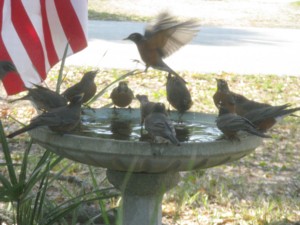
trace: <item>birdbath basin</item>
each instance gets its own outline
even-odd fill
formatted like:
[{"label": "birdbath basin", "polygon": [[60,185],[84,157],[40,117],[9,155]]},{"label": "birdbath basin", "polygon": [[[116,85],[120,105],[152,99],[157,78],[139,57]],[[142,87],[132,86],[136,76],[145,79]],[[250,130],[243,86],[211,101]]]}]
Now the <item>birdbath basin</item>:
[{"label": "birdbath basin", "polygon": [[[241,142],[232,142],[225,140],[215,140],[220,134],[215,125],[215,115],[200,113],[189,112],[183,115],[182,119],[189,129],[180,128],[181,138],[181,147],[170,144],[157,144],[141,141],[140,132],[140,127],[133,125],[139,123],[140,117],[140,109],[117,109],[115,113],[113,109],[102,108],[94,110],[85,110],[82,118],[84,124],[80,132],[62,135],[55,133],[44,127],[34,129],[30,133],[34,141],[57,154],[78,162],[90,165],[107,168],[107,178],[122,194],[122,225],[161,225],[161,204],[164,193],[176,185],[179,180],[179,172],[212,167],[239,159],[252,152],[262,142],[261,138],[250,135],[241,137]],[[95,132],[89,132],[86,124],[103,124],[100,128],[96,126],[91,129]],[[177,113],[171,112],[170,117],[176,121],[178,117]],[[200,123],[200,131],[190,124]]]}]

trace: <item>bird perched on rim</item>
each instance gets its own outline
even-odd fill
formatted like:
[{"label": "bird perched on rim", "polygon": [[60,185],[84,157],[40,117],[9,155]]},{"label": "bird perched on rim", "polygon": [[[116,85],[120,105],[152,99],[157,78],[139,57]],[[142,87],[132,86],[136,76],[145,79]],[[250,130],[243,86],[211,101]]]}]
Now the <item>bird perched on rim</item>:
[{"label": "bird perched on rim", "polygon": [[232,141],[235,140],[239,140],[237,133],[240,131],[245,131],[251,134],[261,137],[266,138],[270,138],[270,136],[266,135],[258,130],[257,130],[255,125],[252,122],[245,118],[234,113],[232,113],[221,105],[223,104],[221,103],[219,111],[219,114],[216,120],[216,124],[218,128],[222,131],[226,138]]},{"label": "bird perched on rim", "polygon": [[81,106],[83,95],[76,95],[70,101],[69,105],[60,107],[41,114],[32,119],[29,125],[26,126],[6,136],[9,138],[12,138],[20,134],[39,127],[44,126],[48,126],[52,131],[60,133],[64,133],[69,132],[75,129],[80,122]]},{"label": "bird perched on rim", "polygon": [[35,88],[25,88],[28,90],[28,94],[22,97],[17,99],[9,100],[9,104],[20,100],[29,100],[35,105],[37,109],[44,111],[49,111],[49,110],[67,105],[67,99],[55,92],[49,89],[39,85],[33,84]]},{"label": "bird perched on rim", "polygon": [[95,71],[90,71],[85,73],[80,81],[74,85],[65,90],[62,94],[62,95],[70,101],[75,96],[82,93],[84,94],[83,96],[82,103],[85,103],[89,101],[95,94],[97,90],[97,87],[94,81],[95,78],[99,70],[93,70]]},{"label": "bird perched on rim", "polygon": [[291,106],[290,104],[285,104],[277,106],[273,106],[266,103],[262,103],[251,100],[240,94],[235,93],[229,90],[228,83],[224,80],[218,78],[218,83],[221,87],[221,91],[217,92],[215,97],[214,95],[214,102],[217,95],[217,101],[222,102],[223,106],[228,110],[246,118],[256,125],[260,131],[265,132],[273,126],[281,119],[286,116],[291,115],[295,112],[299,111],[300,107],[292,108],[287,108]]},{"label": "bird perched on rim", "polygon": [[152,112],[145,118],[145,128],[148,132],[155,142],[160,143],[170,142],[178,146],[180,145],[180,143],[176,137],[176,132],[171,120],[166,116],[166,114],[165,105],[161,103],[156,103],[153,108]]},{"label": "bird perched on rim", "polygon": [[235,113],[235,101],[233,96],[230,90],[226,81],[222,79],[217,79],[216,77],[217,85],[217,90],[213,96],[213,100],[215,105],[219,110],[221,102],[223,106],[224,107],[232,113]]},{"label": "bird perched on rim", "polygon": [[293,113],[300,110],[300,107],[294,108],[287,108],[291,105],[289,104],[283,104],[285,105],[275,106],[268,106],[255,109],[252,110],[244,114],[244,117],[251,121],[257,128],[259,130],[263,132],[265,132],[273,126],[281,119],[284,117]]},{"label": "bird perched on rim", "polygon": [[[214,101],[216,105],[221,103],[222,102],[223,107],[228,106],[229,106],[234,103],[234,111],[239,115],[242,116],[246,113],[254,109],[272,106],[270,104],[257,102],[249,99],[242,95],[231,91],[229,88],[228,84],[225,80],[221,79],[217,79],[217,83],[218,89],[214,96]],[[232,105],[230,109],[229,107],[228,110],[232,112],[233,110],[233,109]]]},{"label": "bird perched on rim", "polygon": [[192,104],[193,104],[190,93],[186,86],[185,82],[181,79],[177,79],[179,78],[175,76],[173,76],[170,72],[167,77],[166,89],[167,97],[168,102],[177,110],[179,114],[179,118],[181,118],[185,111],[186,111],[191,108]]},{"label": "bird perched on rim", "polygon": [[1,80],[6,76],[8,72],[17,72],[17,70],[15,66],[12,62],[8,61],[0,61],[0,80]]},{"label": "bird perched on rim", "polygon": [[140,125],[143,126],[145,118],[152,112],[153,108],[156,103],[154,102],[149,101],[148,96],[146,95],[141,95],[137,94],[136,97],[140,103],[141,120]]},{"label": "bird perched on rim", "polygon": [[178,77],[181,77],[165,63],[163,59],[171,55],[175,52],[180,48],[185,45],[192,40],[194,36],[196,36],[199,30],[200,25],[198,21],[194,19],[190,19],[182,22],[178,20],[167,12],[162,12],[151,22],[146,26],[145,30],[144,35],[137,33],[133,33],[123,40],[129,40],[133,41],[136,45],[143,61],[145,62],[146,66],[145,73],[149,67],[150,67],[171,73]]},{"label": "bird perched on rim", "polygon": [[128,87],[127,82],[123,81],[120,81],[117,87],[114,88],[111,93],[110,96],[114,105],[120,107],[126,107],[130,105],[134,97],[133,91]]}]

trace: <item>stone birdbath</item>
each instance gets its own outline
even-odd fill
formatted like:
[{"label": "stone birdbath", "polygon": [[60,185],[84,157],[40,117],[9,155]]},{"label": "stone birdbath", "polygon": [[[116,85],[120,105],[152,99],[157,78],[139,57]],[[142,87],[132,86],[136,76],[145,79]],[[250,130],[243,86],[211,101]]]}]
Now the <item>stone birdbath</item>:
[{"label": "stone birdbath", "polygon": [[[94,127],[92,132],[88,135],[84,132],[62,135],[55,133],[44,127],[33,130],[30,133],[35,142],[57,154],[84,164],[107,168],[107,175],[109,182],[122,192],[121,220],[123,225],[161,225],[162,215],[161,205],[164,193],[178,184],[180,177],[178,172],[209,168],[239,159],[250,153],[261,144],[262,139],[252,135],[242,137],[240,142],[232,142],[225,140],[216,140],[216,136],[221,135],[215,125],[215,115],[189,112],[183,115],[183,123],[190,124],[201,121],[201,128],[204,132],[199,132],[191,126],[189,132],[184,132],[183,142],[181,146],[177,146],[169,144],[156,144],[145,141],[139,141],[139,127],[130,126],[130,123],[138,124],[140,119],[140,109],[117,109],[115,113],[113,109],[102,108],[94,110],[86,110],[83,117],[84,123],[98,124],[112,122],[110,125],[106,125],[100,129]],[[120,127],[119,132],[123,138],[114,138],[114,129],[118,131]],[[171,113],[171,118],[178,119],[177,113]],[[121,122],[128,121],[129,126]],[[97,132],[105,135],[96,136]]]}]

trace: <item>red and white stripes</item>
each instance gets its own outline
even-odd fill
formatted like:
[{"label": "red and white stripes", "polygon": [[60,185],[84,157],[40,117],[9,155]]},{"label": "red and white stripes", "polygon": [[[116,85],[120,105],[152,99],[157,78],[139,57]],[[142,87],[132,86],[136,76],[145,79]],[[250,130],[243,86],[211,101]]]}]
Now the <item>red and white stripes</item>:
[{"label": "red and white stripes", "polygon": [[69,42],[70,46],[68,54],[69,55],[79,51],[87,46],[86,27],[87,29],[87,0],[0,0],[0,60],[11,60],[15,64],[19,74],[11,73],[4,77],[3,82],[8,95],[12,95],[24,90],[24,86],[30,87],[32,83],[39,83],[46,78],[47,71],[62,58],[66,44]]}]

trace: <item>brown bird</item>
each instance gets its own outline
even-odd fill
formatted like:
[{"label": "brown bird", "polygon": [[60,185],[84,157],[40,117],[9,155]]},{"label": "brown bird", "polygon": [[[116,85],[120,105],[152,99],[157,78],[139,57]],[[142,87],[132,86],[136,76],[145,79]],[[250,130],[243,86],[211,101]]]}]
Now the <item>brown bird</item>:
[{"label": "brown bird", "polygon": [[[227,109],[231,112],[235,111],[238,115],[243,116],[248,112],[258,108],[268,107],[271,106],[270,104],[257,102],[249,99],[242,95],[234,92],[230,91],[228,84],[225,80],[221,79],[217,79],[217,83],[218,89],[213,98],[216,106],[222,102],[223,107],[228,107]],[[233,103],[235,107],[230,107]]]},{"label": "brown bird", "polygon": [[214,97],[215,105],[217,101],[218,102],[222,102],[222,106],[231,112],[235,112],[237,114],[246,118],[256,125],[260,131],[265,132],[273,126],[282,118],[289,115],[293,115],[293,113],[300,110],[300,107],[292,108],[288,108],[291,104],[286,104],[277,106],[273,106],[266,103],[262,103],[251,100],[240,94],[235,93],[229,90],[228,83],[224,80],[218,78],[218,90]]},{"label": "brown bird", "polygon": [[97,87],[94,81],[95,78],[97,73],[100,71],[96,70],[94,71],[90,71],[85,73],[80,81],[81,82],[79,82],[65,90],[62,94],[65,97],[70,101],[75,96],[82,93],[84,94],[83,96],[82,103],[85,103],[89,101],[95,94],[97,90]]},{"label": "brown bird", "polygon": [[167,99],[170,104],[178,111],[180,119],[186,110],[187,111],[191,107],[193,103],[191,97],[191,95],[185,84],[182,80],[175,76],[172,76],[169,72],[167,79],[166,87]]},{"label": "brown bird", "polygon": [[46,111],[67,105],[67,99],[55,92],[49,89],[39,85],[33,84],[36,88],[25,88],[28,90],[28,94],[23,97],[17,99],[9,100],[10,103],[21,100],[29,100],[35,105],[37,109],[44,111]]},{"label": "brown bird", "polygon": [[17,70],[15,66],[12,62],[8,61],[0,61],[0,80],[1,80],[5,77],[8,72],[17,72]]},{"label": "brown bird", "polygon": [[220,107],[221,102],[223,106],[224,107],[230,111],[231,113],[235,113],[235,103],[234,98],[230,90],[226,81],[222,79],[216,79],[217,83],[217,90],[215,94],[213,95],[213,99],[215,106],[219,109]]},{"label": "brown bird", "polygon": [[47,126],[53,131],[60,133],[64,133],[69,132],[75,129],[80,122],[81,107],[82,101],[82,95],[77,95],[72,98],[69,105],[54,109],[39,115],[31,120],[30,124],[6,136],[9,138],[12,138],[20,134],[41,126]]},{"label": "brown bird", "polygon": [[246,113],[245,113],[244,117],[251,121],[257,128],[259,130],[263,132],[265,132],[273,126],[280,120],[284,117],[293,113],[300,110],[300,107],[294,108],[287,108],[291,105],[289,104],[283,104],[285,105],[275,106],[268,106],[260,108],[254,109]]},{"label": "brown bird", "polygon": [[233,141],[234,140],[239,140],[237,133],[240,131],[245,131],[249,133],[260,137],[268,138],[271,136],[266,135],[258,130],[257,130],[255,125],[250,121],[249,120],[234,113],[228,112],[230,111],[225,108],[223,108],[221,103],[221,105],[219,110],[219,114],[216,120],[216,124],[218,128],[222,131],[226,138]]},{"label": "brown bird", "polygon": [[153,108],[153,110],[145,119],[145,128],[156,143],[170,142],[178,146],[180,145],[180,143],[176,137],[176,132],[171,120],[166,116],[166,114],[165,105],[161,103],[156,103]]},{"label": "brown bird", "polygon": [[120,81],[117,88],[116,86],[112,91],[110,95],[110,99],[111,98],[114,105],[120,107],[126,107],[130,105],[134,97],[133,91],[130,89],[125,81]]},{"label": "brown bird", "polygon": [[156,103],[154,102],[150,102],[147,95],[138,95],[140,94],[136,95],[136,97],[140,103],[141,120],[141,121],[140,125],[143,126],[145,118],[152,112],[153,108]]},{"label": "brown bird", "polygon": [[152,67],[159,70],[166,71],[180,77],[177,73],[168,66],[163,60],[165,58],[171,55],[175,52],[180,48],[185,45],[192,40],[194,36],[196,36],[199,30],[199,23],[196,19],[191,19],[181,22],[167,12],[162,12],[151,22],[146,26],[145,30],[144,35],[137,33],[133,33],[123,40],[129,40],[133,41],[136,45],[143,61],[145,62],[146,66],[145,73],[149,67]]}]

